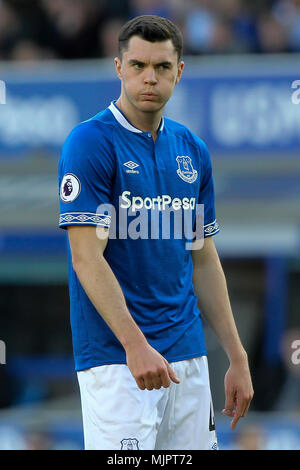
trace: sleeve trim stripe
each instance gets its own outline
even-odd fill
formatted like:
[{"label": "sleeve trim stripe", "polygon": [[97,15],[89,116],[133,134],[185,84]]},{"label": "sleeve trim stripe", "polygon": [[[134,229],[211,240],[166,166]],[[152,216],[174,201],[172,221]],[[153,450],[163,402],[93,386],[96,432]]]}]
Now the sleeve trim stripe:
[{"label": "sleeve trim stripe", "polygon": [[214,235],[220,231],[220,228],[218,223],[216,220],[208,224],[204,225],[204,237],[206,237]]},{"label": "sleeve trim stripe", "polygon": [[86,224],[97,225],[107,227],[109,227],[111,222],[111,216],[104,214],[98,214],[86,212],[75,212],[71,213],[65,213],[60,215],[59,222],[59,226],[63,225],[80,224]]},{"label": "sleeve trim stripe", "polygon": [[204,225],[204,228],[209,226],[212,225],[217,224],[218,226],[216,218],[214,221]]}]

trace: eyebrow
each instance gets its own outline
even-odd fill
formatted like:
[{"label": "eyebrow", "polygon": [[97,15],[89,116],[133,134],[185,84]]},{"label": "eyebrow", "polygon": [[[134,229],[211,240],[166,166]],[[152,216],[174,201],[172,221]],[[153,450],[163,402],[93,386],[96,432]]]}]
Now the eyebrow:
[{"label": "eyebrow", "polygon": [[[130,64],[135,65],[133,64],[141,65],[145,65],[145,63],[139,60],[133,59],[129,59],[128,62]],[[156,63],[155,66],[162,66],[160,65],[172,66],[172,62],[168,61],[161,61],[163,62]]]}]

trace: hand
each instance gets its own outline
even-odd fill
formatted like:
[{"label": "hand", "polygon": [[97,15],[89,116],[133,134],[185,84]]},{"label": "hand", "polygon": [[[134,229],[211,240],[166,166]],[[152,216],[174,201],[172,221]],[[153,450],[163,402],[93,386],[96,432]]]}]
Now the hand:
[{"label": "hand", "polygon": [[224,384],[225,382],[225,409],[221,412],[227,416],[233,417],[231,424],[231,429],[234,430],[240,418],[246,416],[252,399],[254,394],[247,358],[246,360],[242,360],[235,363],[231,364],[225,376]]},{"label": "hand", "polygon": [[147,343],[146,343],[138,347],[132,347],[126,350],[127,364],[138,386],[142,390],[148,389],[146,390],[160,389],[161,387],[168,388],[170,385],[170,381],[179,384],[180,382],[175,372],[164,357]]}]

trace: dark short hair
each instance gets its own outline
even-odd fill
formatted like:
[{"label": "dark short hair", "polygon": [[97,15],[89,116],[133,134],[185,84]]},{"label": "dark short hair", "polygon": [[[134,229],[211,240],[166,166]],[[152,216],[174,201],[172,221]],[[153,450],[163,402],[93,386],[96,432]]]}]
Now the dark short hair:
[{"label": "dark short hair", "polygon": [[121,27],[118,39],[119,51],[119,56],[121,57],[124,50],[128,49],[128,45],[129,41],[132,36],[137,36],[149,42],[160,42],[168,40],[171,40],[178,55],[178,61],[181,58],[183,45],[182,35],[178,27],[168,19],[159,16],[151,15],[144,15],[133,18]]}]

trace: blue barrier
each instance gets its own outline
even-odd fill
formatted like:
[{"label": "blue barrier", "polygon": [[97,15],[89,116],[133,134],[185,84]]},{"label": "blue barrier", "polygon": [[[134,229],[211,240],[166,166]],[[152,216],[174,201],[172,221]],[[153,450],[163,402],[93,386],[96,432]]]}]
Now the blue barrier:
[{"label": "blue barrier", "polygon": [[24,355],[20,356],[14,356],[10,358],[7,368],[8,373],[19,378],[29,380],[38,380],[42,382],[45,380],[58,379],[69,379],[75,376],[74,367],[74,361],[72,355],[51,355],[37,356]]},{"label": "blue barrier", "polygon": [[56,230],[48,231],[42,231],[37,229],[30,231],[26,231],[24,228],[21,233],[14,230],[0,232],[0,255],[28,256],[37,255],[55,255],[60,256],[66,254],[66,232],[58,228]]},{"label": "blue barrier", "polygon": [[[48,445],[36,450],[80,450],[84,448],[82,424],[82,418],[75,411],[72,416],[62,410],[58,411],[52,411],[50,420],[48,415],[40,420],[40,424],[35,427],[21,422],[24,414],[20,409],[19,414],[15,413],[11,418],[2,419],[0,427],[0,450],[25,450],[29,449],[31,435],[40,435],[41,439],[40,444]],[[242,445],[241,437],[245,433],[249,433],[250,440],[247,445],[257,445],[259,450],[300,450],[300,423],[287,415],[279,416],[271,414],[249,414],[243,423],[239,423],[235,431],[230,430],[229,421],[225,421],[217,412],[215,419],[220,451],[233,450],[246,450]],[[35,408],[29,410],[34,416]],[[249,450],[256,450],[251,446]],[[40,408],[40,416],[42,411]]]},{"label": "blue barrier", "polygon": [[[297,58],[293,57],[288,61],[279,57],[265,58],[262,66],[261,58],[225,59],[187,61],[186,70],[181,81],[166,108],[166,116],[184,123],[205,140],[211,150],[216,156],[241,155],[246,158],[259,151],[267,158],[274,157],[274,152],[280,155],[286,151],[299,155],[300,131],[300,114],[298,82]],[[110,101],[119,96],[120,84],[112,69],[112,62],[79,62],[71,66],[64,63],[17,70],[0,66],[0,77],[6,84],[6,104],[0,107],[0,158],[24,157],[35,149],[46,149],[53,156],[57,156],[68,133],[77,123],[90,117],[109,105]]]},{"label": "blue barrier", "polygon": [[265,322],[264,351],[263,351],[266,362],[270,365],[275,365],[282,360],[282,346],[281,342],[286,325],[287,299],[288,284],[287,273],[287,262],[286,257],[274,256],[266,259],[265,263],[266,267],[265,282],[266,282],[265,291]]}]

